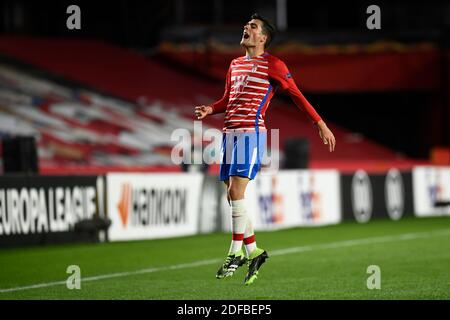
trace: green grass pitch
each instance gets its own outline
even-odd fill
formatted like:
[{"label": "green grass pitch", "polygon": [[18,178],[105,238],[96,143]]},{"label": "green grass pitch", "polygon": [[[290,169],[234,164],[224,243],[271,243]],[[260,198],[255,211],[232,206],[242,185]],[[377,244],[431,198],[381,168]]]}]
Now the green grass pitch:
[{"label": "green grass pitch", "polygon": [[[60,245],[13,249],[0,249],[0,299],[269,299],[450,299],[450,217],[436,218],[407,218],[400,221],[377,220],[364,225],[348,222],[339,225],[313,228],[297,228],[256,234],[258,245],[268,251],[270,257],[261,269],[259,277],[253,285],[247,287],[243,285],[246,269],[241,267],[233,277],[220,280],[215,278],[215,274],[229,247],[230,234],[221,233],[169,239],[93,244]],[[69,275],[65,271],[69,265],[78,265],[81,269],[81,285],[81,290],[69,290],[64,283]],[[378,265],[381,270],[381,289],[369,290],[366,285],[369,275],[366,268],[370,265]],[[30,286],[44,283],[43,287],[20,289],[5,293],[4,289]]]}]

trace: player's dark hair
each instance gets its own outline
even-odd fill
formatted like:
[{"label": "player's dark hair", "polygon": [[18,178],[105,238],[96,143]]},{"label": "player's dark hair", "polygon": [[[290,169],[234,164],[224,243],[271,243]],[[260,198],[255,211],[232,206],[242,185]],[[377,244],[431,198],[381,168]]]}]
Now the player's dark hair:
[{"label": "player's dark hair", "polygon": [[268,48],[274,37],[276,32],[276,30],[273,24],[268,20],[263,17],[257,13],[255,13],[249,18],[251,19],[255,19],[259,20],[263,22],[262,28],[263,34],[267,35],[267,39],[264,46],[265,49]]}]

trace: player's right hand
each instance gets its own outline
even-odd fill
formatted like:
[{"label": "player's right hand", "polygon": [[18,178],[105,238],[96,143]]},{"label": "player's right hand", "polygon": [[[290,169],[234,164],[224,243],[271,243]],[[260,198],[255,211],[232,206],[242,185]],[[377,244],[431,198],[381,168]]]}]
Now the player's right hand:
[{"label": "player's right hand", "polygon": [[200,120],[204,118],[208,115],[212,113],[212,107],[203,105],[201,106],[196,106],[195,109],[194,113],[198,120]]}]

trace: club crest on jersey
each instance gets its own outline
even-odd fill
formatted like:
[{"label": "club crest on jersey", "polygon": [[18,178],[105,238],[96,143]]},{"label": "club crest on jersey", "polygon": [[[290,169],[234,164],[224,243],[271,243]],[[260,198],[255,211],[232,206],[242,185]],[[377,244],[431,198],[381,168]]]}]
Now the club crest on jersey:
[{"label": "club crest on jersey", "polygon": [[240,93],[244,91],[244,89],[247,84],[247,80],[248,76],[247,75],[243,75],[241,76],[237,76],[235,80],[235,91],[236,93]]},{"label": "club crest on jersey", "polygon": [[256,63],[254,63],[251,71],[254,72],[256,72],[258,67],[258,64]]},{"label": "club crest on jersey", "polygon": [[286,79],[292,78],[292,77],[291,73],[287,73],[286,75]]}]

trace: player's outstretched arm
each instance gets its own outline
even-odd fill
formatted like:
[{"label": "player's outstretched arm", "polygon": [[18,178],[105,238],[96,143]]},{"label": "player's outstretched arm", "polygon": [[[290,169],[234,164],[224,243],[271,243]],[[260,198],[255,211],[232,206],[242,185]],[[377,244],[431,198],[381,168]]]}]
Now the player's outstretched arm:
[{"label": "player's outstretched arm", "polygon": [[198,120],[200,120],[211,114],[215,114],[222,113],[226,112],[227,106],[229,99],[231,83],[231,63],[227,73],[225,85],[225,90],[222,98],[214,103],[208,106],[203,105],[195,107],[194,113]]},{"label": "player's outstretched arm", "polygon": [[311,104],[307,100],[300,91],[285,64],[281,60],[277,59],[272,62],[270,70],[270,76],[278,82],[282,90],[286,91],[299,109],[301,109],[319,129],[319,135],[325,145],[328,145],[330,152],[334,151],[336,144],[336,140],[333,134]]},{"label": "player's outstretched arm", "polygon": [[333,152],[335,148],[336,144],[336,140],[333,133],[332,132],[327,126],[323,120],[319,120],[316,124],[319,130],[319,135],[325,145],[328,145],[330,153],[331,152]]},{"label": "player's outstretched arm", "polygon": [[204,118],[208,115],[213,113],[213,110],[211,106],[207,106],[204,105],[200,106],[196,106],[195,109],[194,113],[198,120],[200,120]]}]

